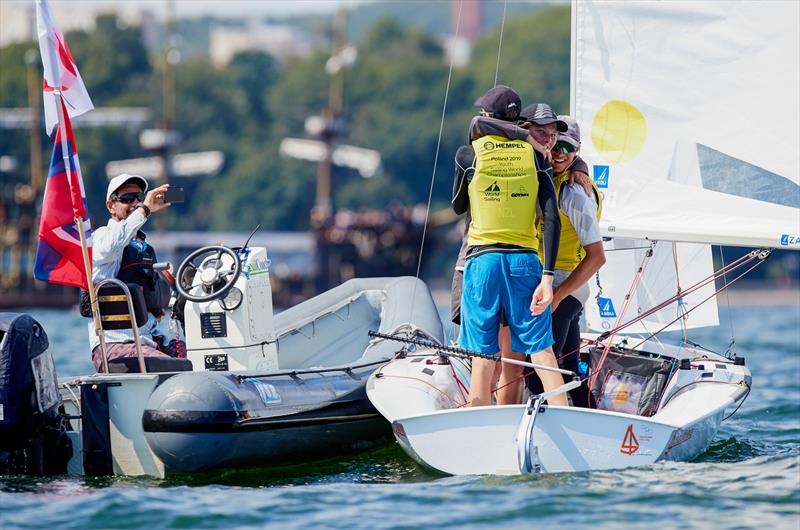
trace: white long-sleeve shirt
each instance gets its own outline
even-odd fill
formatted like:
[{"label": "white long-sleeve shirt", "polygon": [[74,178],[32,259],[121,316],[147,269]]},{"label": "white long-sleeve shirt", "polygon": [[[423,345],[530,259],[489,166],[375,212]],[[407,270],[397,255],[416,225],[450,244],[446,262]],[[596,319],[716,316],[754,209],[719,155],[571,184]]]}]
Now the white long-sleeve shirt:
[{"label": "white long-sleeve shirt", "polygon": [[[103,279],[116,278],[120,268],[124,250],[147,220],[142,208],[137,208],[125,219],[121,221],[110,219],[106,226],[98,228],[92,235],[92,256],[93,264],[92,279],[95,284]],[[153,347],[157,346],[152,338],[158,322],[152,314],[148,313],[148,320],[146,324],[139,328],[141,343]],[[105,331],[105,343],[116,343],[133,342],[133,330],[127,330],[113,330]],[[95,332],[94,319],[88,325],[91,351],[100,344],[99,339]]]},{"label": "white long-sleeve shirt", "polygon": [[[597,210],[598,206],[594,198],[588,196],[583,188],[577,184],[563,184],[559,198],[559,209],[567,216],[578,235],[580,243],[583,247],[603,240],[602,239],[597,218]],[[587,282],[570,294],[585,305],[590,295],[590,289]],[[558,287],[573,271],[567,271],[556,268],[554,272],[554,278],[553,287]]]}]

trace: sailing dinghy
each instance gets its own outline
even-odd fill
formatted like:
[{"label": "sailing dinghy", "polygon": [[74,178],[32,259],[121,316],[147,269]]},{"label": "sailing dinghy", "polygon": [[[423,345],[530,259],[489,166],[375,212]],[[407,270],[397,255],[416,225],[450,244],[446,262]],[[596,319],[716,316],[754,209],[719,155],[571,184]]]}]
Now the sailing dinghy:
[{"label": "sailing dinghy", "polygon": [[[608,261],[592,285],[594,298],[586,307],[587,325],[601,334],[585,334],[581,354],[589,366],[587,375],[566,373],[562,393],[582,382],[590,388],[595,408],[547,406],[545,394],[531,397],[526,404],[468,408],[469,352],[427,341],[407,341],[396,359],[369,377],[367,396],[392,424],[396,440],[413,459],[447,474],[519,474],[607,469],[646,465],[663,460],[692,460],[708,448],[725,417],[736,411],[751,390],[752,377],[732,340],[728,353],[714,353],[688,340],[690,328],[718,325],[716,296],[766,259],[773,248],[800,250],[800,165],[797,152],[800,96],[796,69],[785,66],[800,64],[797,28],[787,27],[800,17],[797,3],[701,2],[624,3],[587,1],[573,2],[571,110],[586,132],[582,152],[604,197],[602,224]],[[758,247],[734,262],[713,267],[710,245]],[[674,346],[661,343],[659,333],[681,329],[684,339]]]}]

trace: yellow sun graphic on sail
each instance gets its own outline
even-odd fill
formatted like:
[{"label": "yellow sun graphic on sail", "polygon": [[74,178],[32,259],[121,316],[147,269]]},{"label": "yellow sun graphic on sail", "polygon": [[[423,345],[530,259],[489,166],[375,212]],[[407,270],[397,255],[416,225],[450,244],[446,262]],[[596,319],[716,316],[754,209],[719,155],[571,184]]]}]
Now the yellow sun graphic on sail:
[{"label": "yellow sun graphic on sail", "polygon": [[613,100],[603,105],[595,115],[592,126],[592,141],[597,153],[610,163],[620,163],[630,161],[638,155],[644,145],[647,129],[645,118],[639,109],[627,102],[619,100]]}]

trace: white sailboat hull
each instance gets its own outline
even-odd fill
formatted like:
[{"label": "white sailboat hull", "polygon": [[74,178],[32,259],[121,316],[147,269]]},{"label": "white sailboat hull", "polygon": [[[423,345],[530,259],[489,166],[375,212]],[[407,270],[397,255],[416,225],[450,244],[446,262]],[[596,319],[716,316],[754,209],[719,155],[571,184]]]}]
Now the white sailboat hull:
[{"label": "white sailboat hull", "polygon": [[[464,407],[465,396],[456,384],[436,385],[456,376],[450,366],[421,362],[418,358],[397,359],[371,377],[366,389],[370,400],[392,423],[394,435],[403,449],[418,462],[440,472],[455,475],[515,475],[533,472],[569,472],[625,468],[649,465],[661,460],[691,460],[706,450],[712,442],[727,409],[739,403],[746,395],[750,378],[749,372],[745,367],[713,359],[676,373],[665,390],[660,408],[651,418],[615,411],[541,405],[535,415],[531,435],[526,435],[531,417],[528,405]],[[525,466],[526,450],[530,465]],[[402,409],[407,406],[409,413],[403,414]]]}]

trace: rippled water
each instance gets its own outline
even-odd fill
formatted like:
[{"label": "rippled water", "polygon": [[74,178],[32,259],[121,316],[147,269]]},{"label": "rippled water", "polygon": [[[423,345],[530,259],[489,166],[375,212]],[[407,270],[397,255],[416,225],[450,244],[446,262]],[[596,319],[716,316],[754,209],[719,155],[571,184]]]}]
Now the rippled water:
[{"label": "rippled water", "polygon": [[[738,353],[745,356],[754,380],[752,393],[736,415],[724,423],[713,445],[693,463],[663,463],[641,469],[519,477],[443,477],[417,466],[393,442],[366,453],[308,465],[159,480],[140,478],[83,479],[64,477],[41,479],[0,475],[0,528],[337,528],[370,529],[407,528],[611,528],[772,528],[800,529],[800,304],[782,307],[735,307],[732,311]],[[91,371],[86,342],[85,321],[76,312],[31,310],[49,334],[60,376],[77,375]],[[689,337],[716,352],[726,350],[730,327],[724,310],[720,329],[694,331]]]}]

